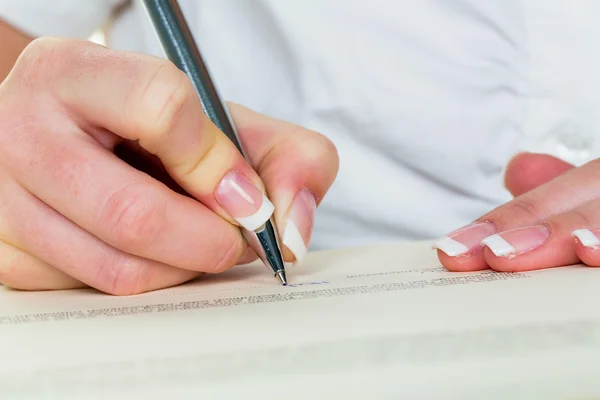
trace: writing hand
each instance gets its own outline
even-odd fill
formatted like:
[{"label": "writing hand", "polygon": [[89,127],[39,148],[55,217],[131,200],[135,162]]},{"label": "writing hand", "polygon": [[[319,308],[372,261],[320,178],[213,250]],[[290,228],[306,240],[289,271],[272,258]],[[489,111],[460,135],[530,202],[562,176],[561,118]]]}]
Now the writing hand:
[{"label": "writing hand", "polygon": [[[301,258],[311,234],[314,209],[331,185],[338,168],[337,152],[330,141],[315,132],[261,115],[231,103],[231,113],[257,174],[204,113],[190,80],[170,62],[145,55],[114,51],[88,42],[57,39],[38,39],[25,49],[0,91],[0,283],[26,290],[59,289],[88,286],[116,295],[138,293],[179,284],[202,274],[219,272],[253,258],[238,228],[245,218],[270,204],[262,197],[265,189],[275,206],[275,219],[283,239],[285,260]],[[290,231],[290,220],[297,229]]]}]

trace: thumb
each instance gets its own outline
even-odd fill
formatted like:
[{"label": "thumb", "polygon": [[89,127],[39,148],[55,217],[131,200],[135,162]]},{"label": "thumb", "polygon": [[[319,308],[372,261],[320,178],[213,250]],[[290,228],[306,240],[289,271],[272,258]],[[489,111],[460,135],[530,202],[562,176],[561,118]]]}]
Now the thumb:
[{"label": "thumb", "polygon": [[555,178],[561,174],[576,167],[568,163],[553,156],[544,154],[522,153],[515,156],[509,163],[505,175],[505,186],[511,193],[515,197],[520,195]]}]

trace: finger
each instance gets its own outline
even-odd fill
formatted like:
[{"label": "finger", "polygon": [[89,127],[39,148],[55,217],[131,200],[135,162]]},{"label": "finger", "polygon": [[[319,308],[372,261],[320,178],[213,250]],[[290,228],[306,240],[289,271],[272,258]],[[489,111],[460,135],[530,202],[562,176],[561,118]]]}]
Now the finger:
[{"label": "finger", "polygon": [[101,241],[49,207],[32,195],[16,185],[4,184],[0,207],[1,216],[0,233],[3,237],[10,237],[10,242],[16,247],[55,267],[67,275],[87,285],[107,293],[118,295],[129,295],[172,286],[185,282],[198,276],[198,272],[181,269],[125,253]]},{"label": "finger", "polygon": [[226,222],[197,201],[174,192],[147,175],[130,167],[98,144],[93,142],[39,132],[36,142],[20,143],[23,154],[7,154],[8,164],[18,182],[54,209],[97,237],[114,247],[131,254],[181,268],[206,272],[221,271],[235,264],[245,249],[245,245],[238,229]]},{"label": "finger", "polygon": [[597,226],[593,227],[580,228],[572,232],[571,236],[573,237],[575,251],[580,261],[591,267],[600,267],[600,231]]},{"label": "finger", "polygon": [[239,265],[243,265],[248,264],[254,261],[258,258],[256,254],[252,248],[248,246],[245,252],[240,258],[237,263]]},{"label": "finger", "polygon": [[43,261],[3,241],[0,241],[0,284],[10,287],[14,289],[35,291],[46,290],[62,290],[86,287],[86,285],[55,268]]},{"label": "finger", "polygon": [[451,233],[434,244],[441,263],[448,269],[454,271],[469,271],[488,268],[481,243],[482,240],[495,233],[536,224],[550,217],[564,213],[583,205],[600,197],[600,167],[600,161],[596,160],[575,169],[568,170],[550,181],[535,188],[519,196],[478,219],[469,225]]},{"label": "finger", "polygon": [[562,160],[552,156],[543,154],[521,153],[513,158],[508,165],[505,175],[505,186],[510,191],[513,196],[518,196],[531,190],[555,178],[561,174],[569,170],[574,168],[574,166]]},{"label": "finger", "polygon": [[215,126],[204,112],[197,93],[189,78],[169,61],[141,54],[124,53],[112,50],[87,42],[61,41],[45,45],[32,56],[39,58],[50,48],[64,59],[57,67],[53,63],[45,74],[50,76],[51,90],[68,112],[84,118],[81,124],[104,128],[123,138],[139,142],[141,147],[160,158],[166,169],[176,182],[190,194],[222,217],[252,230],[259,228],[273,214],[273,204],[265,197],[263,182],[230,140]]},{"label": "finger", "polygon": [[[438,254],[442,264],[455,271],[469,271],[486,269],[487,265],[481,251],[480,243],[483,238],[496,232],[493,220],[489,219],[487,223],[475,224],[454,232],[435,245],[439,248]],[[514,157],[509,163],[505,176],[505,185],[513,196],[519,196],[553,179],[574,167],[566,162],[552,156],[541,154],[523,153]]]},{"label": "finger", "polygon": [[484,252],[487,263],[492,268],[499,271],[522,271],[571,265],[582,261],[589,265],[597,266],[599,261],[598,246],[600,242],[593,232],[600,227],[600,200],[595,200],[565,213],[542,220],[534,225],[500,232],[484,240],[485,248]]},{"label": "finger", "polygon": [[267,189],[269,196],[276,206],[275,219],[282,238],[284,257],[287,261],[301,262],[306,252],[311,238],[316,208],[335,179],[339,165],[337,150],[330,140],[315,132],[293,124],[265,117],[239,105],[230,104],[231,115],[239,129],[240,137],[246,148],[252,164],[260,175]]}]

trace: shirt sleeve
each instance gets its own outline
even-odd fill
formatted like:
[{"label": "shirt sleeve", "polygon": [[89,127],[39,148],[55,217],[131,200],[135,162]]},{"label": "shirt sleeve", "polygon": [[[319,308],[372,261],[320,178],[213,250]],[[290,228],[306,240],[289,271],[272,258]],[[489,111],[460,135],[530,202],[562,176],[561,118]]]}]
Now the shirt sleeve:
[{"label": "shirt sleeve", "polygon": [[0,18],[13,26],[34,37],[46,36],[67,37],[86,39],[97,29],[105,23],[111,14],[112,9],[127,0],[4,0],[0,0]]}]

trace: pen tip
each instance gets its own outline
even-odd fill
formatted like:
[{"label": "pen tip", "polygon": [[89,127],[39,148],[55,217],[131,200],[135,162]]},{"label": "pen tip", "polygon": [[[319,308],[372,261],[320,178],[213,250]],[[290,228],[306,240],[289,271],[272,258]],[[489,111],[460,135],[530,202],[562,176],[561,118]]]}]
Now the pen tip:
[{"label": "pen tip", "polygon": [[277,277],[283,286],[285,286],[287,285],[287,281],[285,271],[283,270],[281,270],[276,273],[276,275]]}]

